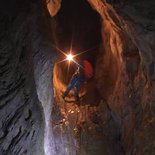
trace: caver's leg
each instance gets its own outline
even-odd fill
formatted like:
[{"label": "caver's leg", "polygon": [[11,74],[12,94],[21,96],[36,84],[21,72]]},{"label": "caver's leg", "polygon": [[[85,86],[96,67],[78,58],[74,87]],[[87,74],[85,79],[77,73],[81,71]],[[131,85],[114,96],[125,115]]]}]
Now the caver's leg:
[{"label": "caver's leg", "polygon": [[78,95],[79,91],[78,93],[78,87],[76,86],[74,86],[75,97],[78,102],[79,98],[79,93]]},{"label": "caver's leg", "polygon": [[70,83],[67,88],[62,97],[65,98],[73,87]]}]

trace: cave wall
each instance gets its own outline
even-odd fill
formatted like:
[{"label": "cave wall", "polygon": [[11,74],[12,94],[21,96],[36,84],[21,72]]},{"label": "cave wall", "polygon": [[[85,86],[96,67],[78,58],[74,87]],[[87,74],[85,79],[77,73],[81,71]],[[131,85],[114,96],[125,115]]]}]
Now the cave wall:
[{"label": "cave wall", "polygon": [[[88,1],[98,12],[102,18],[102,44],[96,66],[96,85],[100,94],[105,101],[107,108],[104,112],[111,116],[103,127],[107,129],[105,134],[114,142],[110,144],[117,147],[111,149],[111,153],[128,154],[153,155],[155,150],[154,119],[154,105],[155,99],[154,95],[155,87],[154,78],[155,80],[154,70],[155,26],[155,13],[153,9],[155,5],[153,0],[148,1],[144,0],[128,1],[121,1],[117,0],[113,1],[96,0]],[[0,1],[0,19],[1,23],[0,28],[0,116],[0,154],[35,154],[40,155],[44,154],[44,136],[45,138],[45,153],[50,155],[52,148],[52,133],[50,123],[51,111],[53,99],[52,93],[52,71],[55,54],[50,42],[54,42],[51,37],[52,32],[50,26],[49,17],[45,5],[42,1],[34,1],[29,2],[25,1],[14,0],[9,3],[4,1]],[[49,1],[48,6],[49,10],[53,8],[54,12],[50,12],[52,16],[59,10],[60,4]]]},{"label": "cave wall", "polygon": [[[52,104],[52,62],[55,56],[54,51],[51,46],[52,33],[49,20],[49,16],[47,12],[45,1],[24,1],[14,0],[12,1],[1,1],[0,4],[0,75],[0,154],[7,155],[21,154],[44,155],[44,136],[46,137],[49,133],[47,128],[50,115],[50,108]],[[47,111],[47,117],[45,117],[43,111]],[[45,94],[48,90],[49,94]],[[44,135],[44,131],[47,133]],[[46,144],[48,143],[45,139]]]},{"label": "cave wall", "polygon": [[[103,20],[103,26],[102,31],[103,43],[97,64],[96,75],[97,85],[103,97],[106,101],[114,122],[109,122],[109,128],[113,127],[110,132],[111,136],[116,136],[117,142],[120,146],[123,154],[154,154],[155,149],[154,144],[155,139],[153,131],[154,131],[154,67],[154,56],[155,34],[154,30],[155,26],[155,12],[153,9],[155,5],[154,1],[123,1],[105,1],[95,0],[93,1],[89,1],[93,7],[99,12]],[[151,136],[151,139],[147,138]]]},{"label": "cave wall", "polygon": [[155,2],[152,0],[149,1],[145,0],[121,0],[88,0],[93,9],[95,9],[100,15],[102,19],[102,43],[98,57],[96,67],[95,74],[96,86],[99,92],[106,104],[107,110],[103,111],[109,116],[110,115],[112,119],[107,118],[106,123],[103,128],[106,129],[104,134],[108,136],[112,141],[109,154],[125,154],[129,155],[132,154],[149,155],[154,154],[155,148],[154,144],[155,140],[154,132],[154,96],[155,92],[154,75],[154,64],[155,32],[155,10],[154,12]]}]

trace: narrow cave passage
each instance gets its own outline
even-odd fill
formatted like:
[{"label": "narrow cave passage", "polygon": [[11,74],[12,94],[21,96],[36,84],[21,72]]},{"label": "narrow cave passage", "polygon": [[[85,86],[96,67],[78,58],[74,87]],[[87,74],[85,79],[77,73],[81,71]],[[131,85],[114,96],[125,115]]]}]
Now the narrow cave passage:
[{"label": "narrow cave passage", "polygon": [[[88,2],[84,0],[77,1],[66,0],[62,1],[61,8],[55,18],[56,22],[56,46],[67,54],[71,49],[73,55],[80,54],[74,58],[76,62],[80,64],[84,60],[88,60],[92,65],[94,71],[95,73],[95,69],[96,61],[100,48],[101,44],[101,22],[100,15],[94,10],[92,8]],[[58,59],[55,65],[54,70],[54,81],[55,89],[60,90],[61,90],[61,94],[65,91],[66,87],[70,81],[71,77],[75,71],[77,64],[73,62],[69,65],[69,62],[66,61],[62,62],[60,61],[66,58],[65,57],[59,49],[58,51]],[[80,88],[80,93],[82,94],[86,93],[86,89],[88,89],[89,85],[88,83],[88,87],[82,85]],[[89,81],[93,81],[94,77]],[[80,69],[83,70],[83,68]]]},{"label": "narrow cave passage", "polygon": [[84,0],[79,0],[81,1],[75,0],[76,1],[67,0],[63,0],[61,4],[61,8],[57,15],[56,14],[57,31],[57,35],[59,47],[60,47],[64,50],[70,48],[70,43],[72,42],[73,47],[77,52],[92,48],[92,47],[96,47],[100,44],[101,38],[101,28],[100,17],[98,13],[94,10],[92,8],[88,2]]},{"label": "narrow cave passage", "polygon": [[[78,63],[83,62],[81,61],[85,59],[88,60],[93,66],[94,69],[95,67],[96,59],[98,52],[99,54],[99,49],[101,41],[101,26],[100,17],[98,13],[91,8],[90,4],[86,1],[82,0],[78,1],[64,0],[66,1],[62,1],[61,8],[55,18],[56,22],[56,46],[60,49],[66,53],[68,53],[72,47],[72,54],[74,55],[79,53],[83,53],[81,54],[75,58],[76,62]],[[58,75],[56,75],[57,79],[63,84],[67,84],[69,81],[74,71],[76,64],[72,63],[69,68],[67,68],[68,62],[64,62],[54,66],[57,68],[54,72],[56,71]],[[57,62],[58,62],[65,58],[63,54],[59,51],[58,52],[58,58]],[[67,76],[64,76],[67,70]]]},{"label": "narrow cave passage", "polygon": [[[55,17],[56,23],[56,46],[60,48],[63,52],[68,52],[72,44],[72,51],[76,53],[89,49],[89,51],[79,56],[76,61],[83,59],[87,59],[92,63],[94,71],[94,76],[87,84],[79,87],[80,103],[77,103],[74,98],[74,92],[71,91],[65,102],[62,98],[62,95],[68,84],[74,71],[74,63],[71,64],[69,70],[68,70],[66,62],[60,63],[56,63],[62,60],[64,57],[58,49],[58,59],[54,66],[53,77],[55,104],[52,115],[55,116],[52,121],[54,137],[56,135],[56,146],[65,146],[66,149],[64,154],[93,155],[123,155],[127,153],[131,155],[133,151],[134,129],[129,126],[137,126],[137,121],[140,125],[142,114],[142,105],[138,102],[134,101],[136,94],[134,94],[134,90],[143,86],[137,82],[138,78],[143,79],[140,68],[140,56],[138,47],[131,28],[127,26],[129,23],[124,24],[121,17],[117,14],[120,10],[116,12],[115,7],[121,1],[115,1],[114,6],[109,5],[107,1],[94,0],[90,1],[78,0],[74,1],[68,0],[63,0],[59,11]],[[59,153],[65,151],[63,149],[59,149],[58,155]],[[96,12],[92,9],[95,8]]]},{"label": "narrow cave passage", "polygon": [[[106,152],[107,140],[102,131],[101,133],[103,122],[105,123],[111,117],[108,113],[108,108],[105,104],[103,99],[101,96],[96,84],[96,74],[95,76],[97,60],[100,55],[100,51],[103,51],[102,41],[101,26],[102,24],[100,15],[94,10],[87,1],[83,0],[63,0],[61,6],[61,8],[55,17],[56,23],[56,44],[58,53],[58,57],[54,67],[53,76],[54,93],[55,101],[55,105],[53,109],[53,115],[55,116],[52,122],[54,130],[54,135],[60,135],[61,139],[57,136],[58,142],[54,142],[57,144],[66,146],[70,152],[69,154],[74,154],[76,153],[81,155],[86,154],[90,155],[94,151],[96,155],[100,155],[104,152]],[[72,89],[69,94],[64,101],[62,95],[68,85],[73,73],[75,72],[75,66],[77,66],[73,61],[68,68],[68,62],[66,61],[61,62],[65,57],[60,50],[66,53],[70,52],[70,48],[73,55],[86,51],[75,58],[75,61],[79,63],[81,61],[87,59],[92,65],[94,74],[92,78],[88,80],[87,84],[82,84],[79,88],[80,103],[76,101],[74,92]],[[62,152],[61,148],[59,151]],[[66,154],[69,152],[65,152]]]},{"label": "narrow cave passage", "polygon": [[[155,155],[155,150],[155,58],[155,0],[83,0],[33,0],[29,1],[15,0],[8,1],[2,0],[0,3],[0,19],[1,23],[0,28],[0,155],[90,155]],[[87,50],[88,51],[76,57],[77,63],[86,58],[92,64],[94,73],[92,78],[87,81],[87,84],[82,84],[79,89],[80,102],[76,102],[74,96],[74,91],[71,91],[65,102],[61,95],[65,90],[75,70],[75,64],[72,62],[69,69],[66,61],[61,63],[57,63],[65,58],[59,49],[68,53],[72,44],[72,53],[78,53]],[[55,62],[56,52],[58,56]]]}]

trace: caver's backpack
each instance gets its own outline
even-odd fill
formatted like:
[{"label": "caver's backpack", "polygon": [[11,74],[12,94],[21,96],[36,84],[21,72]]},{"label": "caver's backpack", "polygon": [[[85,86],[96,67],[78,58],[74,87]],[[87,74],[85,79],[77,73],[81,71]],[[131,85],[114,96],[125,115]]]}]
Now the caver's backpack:
[{"label": "caver's backpack", "polygon": [[84,73],[86,78],[87,79],[88,79],[92,78],[93,74],[93,68],[91,64],[88,60],[83,60]]}]

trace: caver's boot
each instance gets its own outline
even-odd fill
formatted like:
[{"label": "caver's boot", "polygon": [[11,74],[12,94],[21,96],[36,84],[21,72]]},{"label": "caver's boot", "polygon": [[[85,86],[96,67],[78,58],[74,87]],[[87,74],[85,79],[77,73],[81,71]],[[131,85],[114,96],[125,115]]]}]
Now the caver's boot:
[{"label": "caver's boot", "polygon": [[75,96],[75,99],[78,103],[80,100],[79,95],[77,93]]}]

